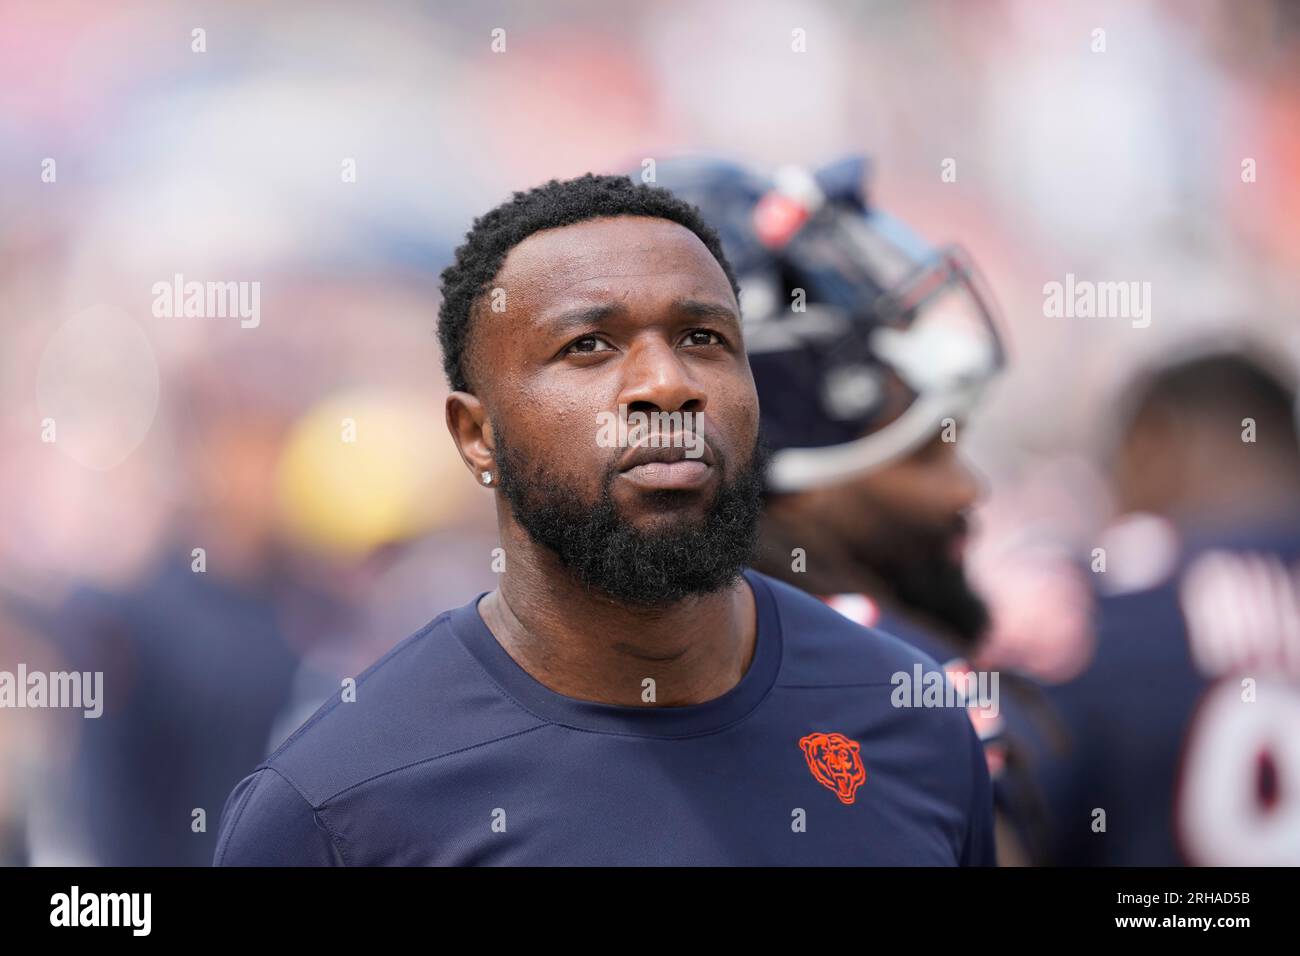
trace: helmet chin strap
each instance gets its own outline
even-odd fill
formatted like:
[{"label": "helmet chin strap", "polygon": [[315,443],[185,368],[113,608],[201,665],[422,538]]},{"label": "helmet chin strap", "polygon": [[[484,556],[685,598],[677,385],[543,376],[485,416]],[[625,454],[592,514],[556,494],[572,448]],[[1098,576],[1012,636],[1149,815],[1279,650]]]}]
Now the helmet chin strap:
[{"label": "helmet chin strap", "polygon": [[837,483],[871,471],[907,455],[933,438],[943,419],[964,413],[973,406],[989,380],[982,378],[967,383],[919,396],[898,419],[877,431],[847,443],[822,448],[786,448],[773,453],[767,470],[766,483],[772,492],[789,493]]}]

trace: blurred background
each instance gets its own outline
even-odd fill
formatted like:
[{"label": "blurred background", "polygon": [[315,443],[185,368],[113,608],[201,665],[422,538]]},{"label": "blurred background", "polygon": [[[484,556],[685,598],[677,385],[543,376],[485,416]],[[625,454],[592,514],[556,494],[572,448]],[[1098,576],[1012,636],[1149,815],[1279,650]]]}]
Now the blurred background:
[{"label": "blurred background", "polygon": [[[711,152],[764,169],[866,151],[875,161],[870,197],[928,237],[969,248],[1001,306],[1011,365],[961,439],[988,484],[968,562],[995,613],[985,663],[1018,667],[1052,685],[1080,675],[1094,648],[1092,550],[1119,526],[1130,546],[1157,564],[1175,520],[1133,531],[1113,460],[1124,391],[1141,369],[1188,349],[1247,337],[1283,367],[1296,360],[1300,256],[1300,6],[1271,0],[1044,4],[1031,0],[836,3],[722,0],[712,3],[230,3],[43,0],[0,7],[0,670],[103,671],[103,718],[56,710],[0,710],[0,862],[11,865],[209,863],[225,795],[348,677],[440,612],[495,586],[493,503],[465,471],[443,426],[444,385],[435,333],[439,274],[476,214],[547,178],[636,169],[647,159]],[[1043,286],[1066,277],[1151,282],[1151,322],[1045,316]],[[260,321],[156,315],[154,283],[199,280],[260,282]],[[1300,512],[1282,493],[1249,522],[1283,526]],[[805,30],[806,52],[792,52],[792,30]],[[357,441],[339,441],[349,419]]]}]

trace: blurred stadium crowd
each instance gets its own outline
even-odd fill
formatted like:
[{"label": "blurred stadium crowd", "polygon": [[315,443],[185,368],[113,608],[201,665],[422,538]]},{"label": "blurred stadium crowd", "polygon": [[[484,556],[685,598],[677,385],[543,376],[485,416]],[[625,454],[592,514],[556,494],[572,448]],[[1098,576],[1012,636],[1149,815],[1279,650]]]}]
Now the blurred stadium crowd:
[{"label": "blurred stadium crowd", "polygon": [[[1300,351],[1300,11],[1288,2],[992,3],[719,3],[231,4],[50,2],[5,4],[0,29],[0,669],[104,671],[104,717],[35,709],[0,711],[0,864],[209,864],[221,807],[228,791],[340,684],[435,614],[495,586],[493,504],[466,473],[443,426],[443,382],[434,331],[439,274],[472,218],[518,189],[553,177],[626,170],[687,152],[726,156],[762,170],[867,151],[874,159],[870,193],[925,236],[966,246],[999,300],[1010,365],[961,436],[962,450],[984,475],[986,497],[974,515],[967,569],[993,611],[979,665],[1018,670],[1050,687],[1060,711],[1097,733],[1045,772],[1042,785],[1069,797],[1072,778],[1115,774],[1114,804],[1167,801],[1107,747],[1115,737],[1147,742],[1124,760],[1177,762],[1183,727],[1160,720],[1149,695],[1101,708],[1077,680],[1099,680],[1097,650],[1149,627],[1097,594],[1147,589],[1169,578],[1195,539],[1295,538],[1300,511],[1292,458],[1274,428],[1261,442],[1276,451],[1261,475],[1230,469],[1212,443],[1190,449],[1187,430],[1203,429],[1220,397],[1260,394],[1249,374],[1216,368],[1136,394],[1144,370],[1185,353],[1250,340],[1284,381]],[[1052,840],[1032,862],[1278,862],[1276,852],[1300,854],[1294,808],[1273,849],[1242,857],[1216,844],[1177,849],[1168,833],[1100,858],[1084,836]],[[1068,275],[1152,283],[1151,322],[1045,316],[1043,286]],[[260,282],[262,319],[155,317],[152,287],[175,277]],[[1227,594],[1245,616],[1295,594],[1268,576]],[[1105,665],[1165,687],[1169,657],[1133,653]],[[1300,776],[1294,762],[1259,770],[1262,806]],[[339,444],[339,421],[356,420],[357,445]],[[791,53],[791,30],[805,30],[807,52]],[[1110,567],[1096,574],[1093,550],[1105,544]],[[1267,424],[1295,428],[1280,411]]]}]

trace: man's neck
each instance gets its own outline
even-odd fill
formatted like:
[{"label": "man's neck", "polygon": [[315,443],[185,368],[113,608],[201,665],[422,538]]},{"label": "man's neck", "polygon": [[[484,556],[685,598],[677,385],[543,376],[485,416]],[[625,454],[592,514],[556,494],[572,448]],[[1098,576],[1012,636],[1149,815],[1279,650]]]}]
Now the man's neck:
[{"label": "man's neck", "polygon": [[577,699],[624,706],[681,706],[704,702],[723,695],[740,681],[753,659],[756,640],[756,610],[752,591],[743,578],[719,592],[685,599],[661,608],[647,609],[622,605],[582,584],[548,551],[520,534],[503,534],[507,565],[500,586],[480,601],[479,613],[498,642],[529,675],[555,693]]}]

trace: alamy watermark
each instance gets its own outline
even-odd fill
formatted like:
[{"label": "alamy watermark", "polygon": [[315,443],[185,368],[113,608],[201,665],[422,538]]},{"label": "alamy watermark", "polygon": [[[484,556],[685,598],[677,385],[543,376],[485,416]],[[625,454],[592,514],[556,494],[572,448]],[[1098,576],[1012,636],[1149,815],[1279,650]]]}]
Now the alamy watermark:
[{"label": "alamy watermark", "polygon": [[1064,282],[1051,281],[1043,285],[1044,305],[1044,316],[1050,318],[1118,318],[1131,319],[1132,328],[1147,328],[1151,322],[1151,283],[1134,281],[1095,282],[1076,279],[1073,273],[1067,273]]},{"label": "alamy watermark", "polygon": [[118,927],[131,928],[133,936],[148,936],[151,931],[151,892],[100,893],[82,892],[78,885],[72,885],[68,893],[56,893],[51,898],[50,925],[56,927]]},{"label": "alamy watermark", "polygon": [[921,663],[915,663],[912,672],[898,671],[891,676],[891,704],[897,708],[924,707],[959,707],[974,710],[984,717],[995,718],[1000,714],[998,672],[950,669],[946,672],[932,669],[924,669]]},{"label": "alamy watermark", "polygon": [[67,709],[82,709],[84,718],[94,719],[101,716],[103,708],[102,689],[104,672],[52,672],[28,671],[25,663],[20,663],[16,672],[0,671],[0,708]]},{"label": "alamy watermark", "polygon": [[177,273],[171,282],[161,281],[154,283],[151,289],[153,296],[152,314],[156,317],[240,318],[241,328],[256,328],[260,323],[260,282],[256,281],[185,281],[184,275]]},{"label": "alamy watermark", "polygon": [[685,458],[700,458],[704,454],[703,412],[652,412],[634,411],[629,413],[627,404],[619,404],[618,412],[603,411],[596,413],[598,447],[686,447]]}]

